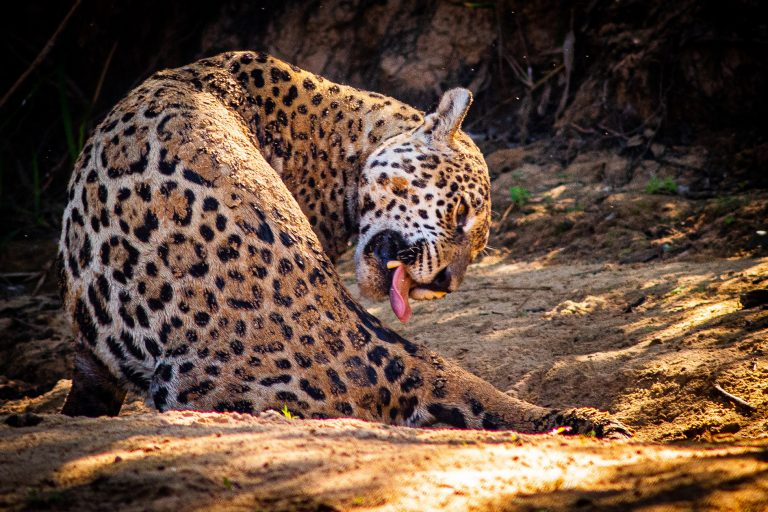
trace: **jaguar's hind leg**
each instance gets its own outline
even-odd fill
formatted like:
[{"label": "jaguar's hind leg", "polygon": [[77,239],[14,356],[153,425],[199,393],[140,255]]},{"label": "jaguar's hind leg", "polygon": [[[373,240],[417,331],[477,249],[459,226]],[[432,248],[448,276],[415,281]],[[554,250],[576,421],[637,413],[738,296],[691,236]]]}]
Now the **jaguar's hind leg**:
[{"label": "jaguar's hind leg", "polygon": [[92,354],[90,350],[78,344],[75,359],[75,366],[72,386],[61,413],[70,416],[86,416],[90,417],[105,416],[116,416],[119,412],[126,394],[124,390],[120,388],[118,379],[110,373],[107,367]]}]

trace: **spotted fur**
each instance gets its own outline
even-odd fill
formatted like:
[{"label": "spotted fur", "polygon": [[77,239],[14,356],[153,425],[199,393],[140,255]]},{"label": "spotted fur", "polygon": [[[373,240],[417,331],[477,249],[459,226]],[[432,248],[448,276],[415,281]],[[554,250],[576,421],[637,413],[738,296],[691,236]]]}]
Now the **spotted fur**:
[{"label": "spotted fur", "polygon": [[[437,112],[427,116],[395,100],[332,83],[261,53],[228,53],[178,69],[157,73],[120,102],[94,132],[78,161],[68,189],[69,201],[64,213],[59,257],[66,308],[71,317],[77,341],[76,371],[64,413],[72,415],[118,414],[127,387],[138,389],[160,411],[176,409],[252,412],[285,407],[304,418],[354,417],[416,427],[438,423],[457,427],[541,431],[566,423],[579,432],[594,430],[600,435],[624,434],[627,430],[603,413],[588,409],[553,412],[512,398],[446,360],[386,328],[351,297],[338,278],[332,263],[355,229],[388,233],[409,222],[417,237],[398,231],[405,244],[397,254],[427,283],[442,264],[462,259],[456,272],[486,243],[488,190],[481,156],[457,127],[469,103],[461,89],[445,96]],[[414,201],[410,190],[419,189],[417,207],[399,208]]]}]

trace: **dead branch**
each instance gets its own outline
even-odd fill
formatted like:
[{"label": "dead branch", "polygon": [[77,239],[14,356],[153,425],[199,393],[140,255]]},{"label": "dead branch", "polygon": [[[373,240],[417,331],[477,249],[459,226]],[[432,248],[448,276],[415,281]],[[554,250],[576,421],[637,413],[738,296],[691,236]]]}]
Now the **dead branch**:
[{"label": "dead branch", "polygon": [[552,90],[552,86],[549,84],[547,84],[543,91],[539,100],[539,103],[536,110],[538,115],[542,116],[545,114],[548,103],[549,105]]},{"label": "dead branch", "polygon": [[498,222],[498,226],[496,232],[497,235],[500,234],[503,229],[503,227],[504,223],[509,215],[513,209],[515,205],[514,201],[506,208],[499,221]]},{"label": "dead branch", "polygon": [[504,40],[502,26],[501,27],[502,11],[502,2],[496,2],[496,11],[495,15],[497,38],[497,55],[499,75],[503,89],[506,89],[506,82],[504,73],[501,73],[503,66]]},{"label": "dead branch", "polygon": [[25,278],[29,280],[39,276],[40,272],[36,271],[37,272],[14,272],[0,273],[0,278],[6,279],[21,278]]},{"label": "dead branch", "polygon": [[[564,65],[559,65],[535,83],[531,84],[526,81],[524,77],[517,77],[526,87],[530,87],[528,93],[532,93],[555,76],[556,76],[564,69]],[[470,130],[482,121],[486,119],[496,112],[498,109],[514,100],[519,100],[521,96],[513,95],[497,104],[486,112],[480,117],[468,124],[464,129],[466,131]]]},{"label": "dead branch", "polygon": [[519,36],[522,44],[524,55],[524,59],[527,61],[526,76],[529,83],[533,83],[533,74],[532,69],[530,63],[530,56],[524,30],[523,31],[522,27],[520,23],[521,16],[514,16],[515,23],[517,28],[517,33]]},{"label": "dead branch", "polygon": [[69,155],[65,151],[62,155],[59,160],[47,173],[46,178],[44,182],[41,186],[41,192],[46,192],[53,182],[56,174],[68,163],[69,159]]},{"label": "dead branch", "polygon": [[566,36],[563,45],[563,63],[565,67],[565,83],[561,100],[554,117],[558,119],[565,109],[568,100],[569,94],[571,75],[573,70],[575,43],[575,35],[572,28],[571,29]]},{"label": "dead branch", "polygon": [[52,259],[47,261],[40,272],[40,276],[32,292],[31,296],[36,296],[41,289],[46,279],[51,272],[51,270],[54,266],[54,260]]},{"label": "dead branch", "polygon": [[605,124],[601,123],[596,126],[600,129],[615,137],[620,138],[626,140],[629,138],[626,134],[619,132],[608,127]]},{"label": "dead branch", "polygon": [[518,127],[519,133],[518,138],[521,144],[525,144],[528,138],[528,127],[533,106],[533,100],[531,91],[529,89],[526,93],[518,109],[518,114],[519,122]]},{"label": "dead branch", "polygon": [[538,81],[530,87],[530,92],[533,92],[547,82],[553,77],[560,73],[565,67],[562,63],[542,77],[539,81]]},{"label": "dead branch", "polygon": [[517,79],[524,85],[529,88],[532,86],[532,82],[525,71],[513,55],[504,54],[504,57],[512,69]]},{"label": "dead branch", "polygon": [[592,135],[596,133],[594,129],[581,127],[581,126],[574,122],[570,122],[568,126],[569,126],[578,132],[582,134],[588,135]]},{"label": "dead branch", "polygon": [[755,406],[744,400],[726,391],[721,387],[717,384],[713,384],[713,388],[720,394],[724,397],[738,405],[747,409],[751,411],[756,411],[757,409]]},{"label": "dead branch", "polygon": [[58,37],[65,27],[77,8],[80,4],[82,0],[75,0],[75,2],[50,38],[37,56],[29,66],[16,81],[0,100],[0,108],[1,108],[33,71],[41,64],[53,47]]},{"label": "dead branch", "polygon": [[117,41],[115,41],[111,48],[109,53],[102,68],[93,96],[91,100],[91,105],[95,105],[100,95],[106,75],[117,47]]}]

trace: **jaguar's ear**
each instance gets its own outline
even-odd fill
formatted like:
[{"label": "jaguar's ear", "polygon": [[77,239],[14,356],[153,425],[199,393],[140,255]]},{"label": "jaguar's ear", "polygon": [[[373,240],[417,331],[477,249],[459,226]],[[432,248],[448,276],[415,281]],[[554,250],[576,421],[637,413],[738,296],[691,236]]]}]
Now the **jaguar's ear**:
[{"label": "jaguar's ear", "polygon": [[462,88],[455,88],[444,93],[435,112],[426,116],[422,130],[427,137],[433,140],[442,142],[451,145],[453,141],[455,134],[459,130],[472,102],[472,95],[469,90]]}]

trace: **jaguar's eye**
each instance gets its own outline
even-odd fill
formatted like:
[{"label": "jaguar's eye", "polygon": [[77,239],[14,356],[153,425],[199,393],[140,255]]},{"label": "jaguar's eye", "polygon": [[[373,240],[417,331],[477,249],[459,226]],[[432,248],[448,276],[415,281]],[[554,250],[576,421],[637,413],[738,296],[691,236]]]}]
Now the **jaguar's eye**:
[{"label": "jaguar's eye", "polygon": [[456,226],[460,228],[464,226],[466,223],[469,212],[469,207],[465,200],[462,198],[457,206],[455,210],[455,216]]}]

